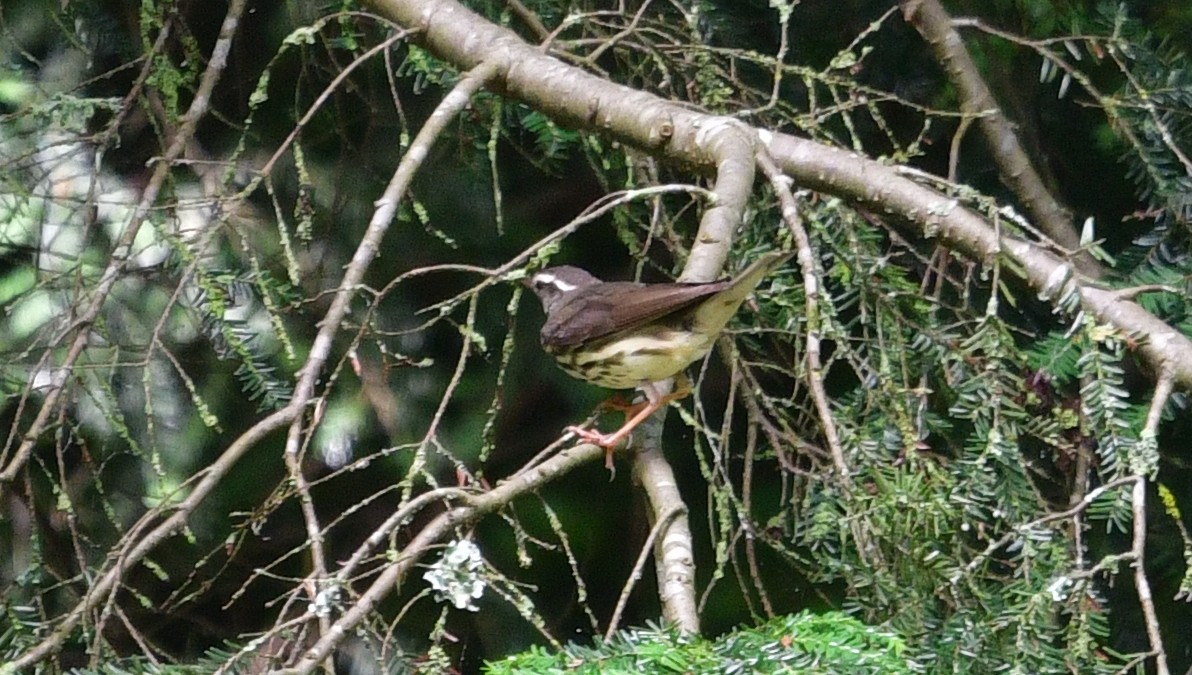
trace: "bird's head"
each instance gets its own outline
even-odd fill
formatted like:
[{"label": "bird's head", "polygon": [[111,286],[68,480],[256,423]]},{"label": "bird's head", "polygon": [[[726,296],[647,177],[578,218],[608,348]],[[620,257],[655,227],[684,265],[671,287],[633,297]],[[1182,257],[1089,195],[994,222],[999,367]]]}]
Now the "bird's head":
[{"label": "bird's head", "polygon": [[535,293],[542,303],[544,310],[548,314],[564,300],[579,290],[601,283],[599,279],[582,269],[570,266],[561,266],[543,269],[522,282]]}]

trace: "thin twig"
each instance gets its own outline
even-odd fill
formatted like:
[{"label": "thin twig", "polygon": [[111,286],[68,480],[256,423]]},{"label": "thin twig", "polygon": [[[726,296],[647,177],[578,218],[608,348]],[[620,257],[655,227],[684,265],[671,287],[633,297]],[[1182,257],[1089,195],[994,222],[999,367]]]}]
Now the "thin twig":
[{"label": "thin twig", "polygon": [[[76,323],[78,332],[67,354],[53,376],[42,405],[11,462],[0,473],[0,495],[25,464],[60,397],[77,361],[90,341],[90,327],[98,317],[107,299],[131,257],[132,244],[170,174],[171,162],[180,157],[209,108],[212,93],[226,66],[232,43],[247,5],[247,0],[233,0],[229,5],[217,40],[190,107],[181,119],[177,134],[154,170],[122,236],[114,247],[112,256],[92,294],[92,301]],[[124,539],[137,542],[131,551],[113,561],[108,569],[88,589],[86,594],[61,620],[49,635],[34,647],[17,657],[10,665],[15,672],[26,669],[55,653],[83,618],[112,592],[125,571],[184,521],[184,517],[169,519],[155,530],[156,535],[137,540]],[[271,429],[285,417],[275,413],[253,427],[259,430]],[[252,435],[247,432],[242,439]]]},{"label": "thin twig", "polygon": [[655,541],[662,531],[668,527],[671,521],[683,513],[682,508],[674,508],[666,513],[664,517],[655,523],[642,546],[634,566],[629,575],[619,597],[604,636],[605,641],[610,641],[616,630],[633,589],[641,578],[643,569],[653,550]]},{"label": "thin twig", "polygon": [[[474,324],[478,307],[479,295],[474,295],[469,303],[465,330],[461,331],[463,338],[456,366],[423,437],[416,450],[408,475],[416,476],[426,464],[428,448],[433,444],[437,444],[438,430],[450,402],[463,377],[472,347],[474,331]],[[407,485],[403,490],[402,501],[409,499],[412,485]]]},{"label": "thin twig", "polygon": [[1051,513],[1029,522],[1015,526],[1003,536],[987,545],[985,549],[949,578],[949,583],[955,584],[960,582],[962,576],[976,570],[982,562],[991,556],[998,550],[1009,544],[1017,537],[1033,529],[1050,522],[1071,518],[1081,513],[1086,509],[1103,494],[1138,481],[1133,477],[1124,477],[1109,482],[1092,490],[1078,503],[1071,506],[1063,511]]},{"label": "thin twig", "polygon": [[[1148,476],[1156,469],[1148,466],[1133,466],[1132,471],[1136,480],[1133,487],[1131,503],[1133,519],[1132,545],[1134,580],[1149,642],[1154,655],[1157,675],[1169,675],[1169,668],[1158,617],[1154,604],[1152,593],[1145,569],[1145,556],[1147,521],[1146,506]],[[1168,370],[1163,370],[1157,382],[1140,439],[1143,444],[1149,443],[1153,448],[1141,452],[1157,452],[1154,445],[1163,409],[1172,393],[1174,384],[1173,374]]]},{"label": "thin twig", "polygon": [[642,17],[650,5],[652,0],[644,0],[642,4],[626,27],[616,34],[601,41],[598,47],[585,57],[583,63],[591,65],[595,65],[600,57],[604,52],[613,47],[623,39],[632,34],[636,29]]},{"label": "thin twig", "polygon": [[715,203],[715,193],[702,187],[686,184],[669,184],[619,191],[605,195],[597,200],[571,221],[530,245],[498,267],[486,271],[487,278],[480,283],[450,298],[420,309],[419,314],[435,313],[440,316],[473,295],[496,283],[504,281],[509,273],[523,265],[541,249],[574,233],[580,226],[594,221],[615,209],[639,199],[650,198],[665,194],[690,193],[704,197],[710,205]]},{"label": "thin twig", "polygon": [[358,598],[332,626],[329,632],[321,636],[294,667],[280,672],[286,675],[298,675],[308,673],[327,658],[343,637],[361,623],[384,597],[405,580],[410,571],[430,548],[456,531],[505,506],[521,495],[529,493],[581,466],[594,462],[604,456],[604,448],[590,444],[583,444],[565,450],[523,474],[513,476],[495,487],[491,491],[473,496],[466,505],[456,507],[436,517],[418,532],[413,538],[395,557],[395,561],[385,567]]},{"label": "thin twig", "polygon": [[[754,525],[752,521],[753,505],[752,493],[754,465],[756,461],[756,450],[758,438],[758,425],[754,423],[755,415],[761,412],[758,408],[747,406],[747,416],[751,422],[747,425],[746,449],[744,454],[741,497],[743,526],[745,539],[745,555],[752,583],[759,596],[766,619],[775,617],[774,609],[762,582],[756,551]],[[740,378],[739,369],[734,362],[734,383]]]},{"label": "thin twig", "polygon": [[526,25],[540,42],[545,42],[549,38],[551,34],[549,30],[537,15],[519,0],[505,0],[506,3],[517,17]]},{"label": "thin twig", "polygon": [[819,281],[815,266],[815,259],[808,234],[802,223],[797,203],[790,189],[790,180],[782,173],[769,155],[765,153],[758,153],[758,164],[769,180],[779,201],[783,218],[795,239],[798,259],[804,280],[804,292],[806,300],[806,358],[808,366],[807,380],[816,406],[838,478],[847,493],[847,478],[850,473],[823,382],[824,371],[821,357],[821,333],[819,305]]},{"label": "thin twig", "polygon": [[[305,114],[296,122],[291,131],[257,173],[259,177],[268,176],[276,163],[292,145],[299,134],[322,107],[325,102],[339,89],[341,85],[354,70],[368,61],[375,55],[386,52],[393,44],[407,38],[411,31],[397,30],[385,40],[352,60],[328,84],[312,103]],[[253,182],[243,191],[247,194],[254,191],[257,183]],[[331,15],[318,23],[321,25],[340,17]]]}]

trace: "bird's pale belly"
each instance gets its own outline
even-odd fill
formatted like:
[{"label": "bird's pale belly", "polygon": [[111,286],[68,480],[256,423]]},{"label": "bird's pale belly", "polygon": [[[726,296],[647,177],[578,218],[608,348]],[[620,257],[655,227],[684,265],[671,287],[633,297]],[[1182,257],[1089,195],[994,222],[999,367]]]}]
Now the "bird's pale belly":
[{"label": "bird's pale belly", "polygon": [[683,330],[668,330],[650,334],[612,338],[599,344],[586,345],[583,350],[570,350],[556,355],[560,366],[570,375],[610,389],[627,389],[636,387],[643,383],[664,380],[672,377],[708,352],[714,339]]}]

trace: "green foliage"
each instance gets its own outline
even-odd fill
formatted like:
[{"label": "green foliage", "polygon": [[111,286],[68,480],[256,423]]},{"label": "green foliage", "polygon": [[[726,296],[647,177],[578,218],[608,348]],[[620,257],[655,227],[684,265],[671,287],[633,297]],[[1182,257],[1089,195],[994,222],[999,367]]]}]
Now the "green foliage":
[{"label": "green foliage", "polygon": [[1112,25],[1116,40],[1106,45],[1118,57],[1127,77],[1117,92],[1103,102],[1112,122],[1122,126],[1126,132],[1119,135],[1123,161],[1145,207],[1134,215],[1154,222],[1124,254],[1123,266],[1131,275],[1125,284],[1170,283],[1179,288],[1186,284],[1192,267],[1188,255],[1188,224],[1192,217],[1192,173],[1189,169],[1188,148],[1192,146],[1192,74],[1185,66],[1187,55],[1185,45],[1157,38],[1152,30],[1111,2],[1103,9],[1100,19],[1103,25]]},{"label": "green foliage", "polygon": [[[238,275],[228,270],[211,269],[195,276],[199,289],[194,304],[202,319],[201,327],[220,358],[237,362],[236,374],[249,400],[259,400],[260,409],[276,409],[290,399],[291,387],[272,360],[277,351],[267,332],[263,332],[258,311],[264,306],[276,311],[276,305],[265,300],[276,296],[286,301],[291,300],[289,286],[274,279],[267,273],[252,275]],[[272,325],[280,327],[280,320]]]},{"label": "green foliage", "polygon": [[618,631],[611,640],[590,646],[568,645],[558,652],[536,646],[521,654],[487,664],[485,672],[491,675],[514,675],[578,673],[624,674],[707,673],[739,674],[754,673],[811,673],[890,674],[918,672],[917,666],[907,660],[905,642],[893,633],[871,627],[838,612],[822,614],[804,613],[777,617],[757,627],[739,629],[713,640],[682,636],[675,629],[651,625],[644,628]]},{"label": "green foliage", "polygon": [[[963,304],[925,298],[902,266],[886,265],[887,243],[879,230],[830,201],[804,213],[823,261],[820,303],[825,338],[833,340],[828,363],[839,373],[855,373],[862,386],[849,387],[835,397],[837,430],[851,475],[847,488],[830,479],[800,484],[800,499],[758,521],[767,523],[764,541],[818,586],[844,584],[843,608],[867,621],[887,625],[907,637],[908,655],[931,672],[986,672],[1001,666],[1019,672],[1111,672],[1121,664],[1104,658],[1108,616],[1088,608],[1105,606],[1100,586],[1075,570],[1064,521],[1044,519],[1040,507],[1066,478],[1055,452],[1076,456],[1091,444],[1099,453],[1096,482],[1118,479],[1143,419],[1121,384],[1121,341],[1086,320],[1047,339],[1024,338],[1015,312],[1027,299],[1012,297],[1013,287],[998,285],[1005,294]],[[1127,487],[1104,492],[1090,504],[1081,526],[1128,527]],[[761,407],[774,410],[780,428],[799,428],[800,412],[775,396]],[[801,305],[793,302],[769,318],[775,326],[800,325]],[[1112,573],[1115,559],[1111,554],[1099,563]],[[1089,383],[1076,400],[1077,382]]]},{"label": "green foliage", "polygon": [[36,619],[36,610],[32,607],[15,605],[5,601],[0,607],[3,612],[3,617],[0,621],[0,673],[5,673],[3,663],[11,660],[21,653],[35,646],[40,638],[39,633],[39,625]]},{"label": "green foliage", "polygon": [[[36,22],[9,20],[34,2],[5,2],[5,30],[38,29],[0,41],[6,61],[23,67],[0,78],[0,411],[11,424],[0,463],[19,469],[0,503],[5,611],[0,660],[33,649],[152,525],[181,514],[180,536],[163,538],[67,636],[67,646],[105,663],[88,672],[209,672],[234,655],[209,646],[319,631],[318,620],[287,622],[307,608],[335,621],[384,566],[400,562],[429,520],[504,481],[581,417],[597,393],[546,369],[516,280],[554,255],[602,272],[660,278],[682,265],[711,201],[683,191],[641,197],[638,189],[708,184],[686,168],[602,134],[559,127],[546,104],[506,99],[497,85],[474,97],[429,153],[354,295],[295,432],[299,455],[282,458],[278,431],[235,458],[226,454],[238,434],[290,400],[297,372],[381,194],[420,125],[461,73],[406,39],[363,59],[394,28],[344,2],[252,9],[250,44],[236,42],[198,137],[171,170],[128,254],[115,249],[193,94],[218,25],[199,3],[140,3],[140,12],[116,17],[106,3],[72,2]],[[672,417],[665,443],[690,507],[703,624],[714,629],[780,617],[708,640],[656,626],[619,632],[610,642],[503,654],[573,624],[595,635],[650,529],[623,475],[562,476],[562,486],[456,532],[476,539],[487,589],[465,617],[435,604],[420,568],[374,603],[354,633],[428,673],[489,659],[489,673],[612,672],[706,673],[1119,672],[1146,658],[1128,574],[1132,478],[1162,479],[1160,522],[1179,531],[1149,545],[1186,565],[1192,554],[1178,436],[1187,398],[1173,396],[1160,434],[1143,429],[1151,391],[1131,362],[1142,335],[1119,335],[1082,312],[1078,297],[1038,298],[999,257],[966,262],[890,218],[879,184],[863,205],[793,186],[811,254],[769,277],[734,321],[717,359],[696,368],[701,392]],[[628,3],[523,1],[553,33],[544,48],[563,61],[694,110],[714,112],[879,158],[1017,237],[1036,236],[967,133],[938,63],[888,3],[805,3],[770,0]],[[1181,45],[1162,42],[1115,4],[1094,22],[1086,9],[1008,0],[979,7],[987,26],[1024,25],[1020,39],[995,40],[966,22],[961,35],[1020,105],[1100,138],[1124,163],[1139,200],[1102,207],[1143,233],[1131,246],[1100,243],[1120,264],[1103,282],[1138,287],[1140,305],[1192,335],[1189,148],[1192,87]],[[1109,95],[1080,94],[1080,117],[1013,79],[1015,60],[1072,43],[1083,57],[1072,66]],[[768,249],[797,247],[769,185],[756,190],[727,262],[737,269]],[[604,218],[533,248],[602,192],[639,195]],[[79,355],[39,433],[26,435],[52,377],[79,337]],[[475,0],[471,5],[529,39],[543,40],[505,1]],[[311,575],[338,573],[362,541],[373,541],[329,603]],[[1153,595],[1161,602],[1192,587],[1192,575],[1177,568]],[[154,632],[163,623],[209,630],[183,645]],[[633,617],[657,612],[646,582],[629,598]],[[103,279],[113,281],[92,322],[77,321]],[[201,483],[221,482],[194,511],[177,511]],[[956,183],[926,174],[956,163]],[[50,83],[61,54],[69,82]],[[10,448],[30,439],[29,457],[16,460]],[[1114,177],[1081,175],[1097,191]],[[164,49],[147,53],[168,27]]]},{"label": "green foliage", "polygon": [[[510,116],[529,134],[533,145],[526,149],[539,165],[548,171],[557,172],[563,167],[563,163],[578,147],[582,135],[562,128],[547,116],[523,106],[514,106],[515,114]],[[512,130],[502,125],[507,135]]]}]

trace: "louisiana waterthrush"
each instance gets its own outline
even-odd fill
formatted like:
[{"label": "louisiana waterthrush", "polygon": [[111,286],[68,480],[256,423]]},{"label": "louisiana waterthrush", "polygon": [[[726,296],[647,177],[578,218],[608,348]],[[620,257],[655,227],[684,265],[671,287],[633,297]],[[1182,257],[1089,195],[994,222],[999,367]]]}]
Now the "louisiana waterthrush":
[{"label": "louisiana waterthrush", "polygon": [[[732,280],[703,283],[664,283],[604,282],[580,268],[568,266],[546,268],[523,282],[540,298],[546,317],[540,336],[542,345],[569,375],[612,389],[641,388],[648,403],[629,418],[621,429],[609,435],[576,427],[567,428],[584,440],[610,449],[620,443],[641,421],[666,404],[688,394],[691,387],[681,371],[705,355],[745,299],[769,272],[792,256],[790,252],[771,252],[760,257]],[[653,384],[678,376],[676,392],[663,396]]]}]

